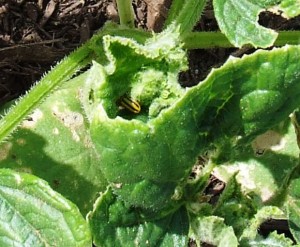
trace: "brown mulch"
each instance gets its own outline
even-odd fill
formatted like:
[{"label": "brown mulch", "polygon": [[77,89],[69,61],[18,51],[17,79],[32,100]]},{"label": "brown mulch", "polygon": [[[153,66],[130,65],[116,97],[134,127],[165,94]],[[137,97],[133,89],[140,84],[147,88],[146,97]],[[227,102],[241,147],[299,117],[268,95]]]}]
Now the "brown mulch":
[{"label": "brown mulch", "polygon": [[18,96],[23,93],[48,70],[53,65],[67,54],[89,38],[95,30],[99,29],[107,19],[112,17],[107,10],[113,4],[108,1],[83,1],[73,0],[69,1],[47,0],[26,1],[18,0],[0,1],[0,103],[3,103]]}]

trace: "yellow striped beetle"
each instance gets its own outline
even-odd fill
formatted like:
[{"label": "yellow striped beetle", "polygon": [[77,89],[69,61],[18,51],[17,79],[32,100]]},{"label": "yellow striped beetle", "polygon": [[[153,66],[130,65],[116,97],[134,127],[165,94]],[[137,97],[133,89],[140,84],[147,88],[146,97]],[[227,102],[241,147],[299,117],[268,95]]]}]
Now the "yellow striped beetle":
[{"label": "yellow striped beetle", "polygon": [[124,96],[122,96],[118,101],[119,105],[123,107],[133,113],[137,114],[141,111],[141,107],[138,101],[134,100],[128,96],[126,95]]}]

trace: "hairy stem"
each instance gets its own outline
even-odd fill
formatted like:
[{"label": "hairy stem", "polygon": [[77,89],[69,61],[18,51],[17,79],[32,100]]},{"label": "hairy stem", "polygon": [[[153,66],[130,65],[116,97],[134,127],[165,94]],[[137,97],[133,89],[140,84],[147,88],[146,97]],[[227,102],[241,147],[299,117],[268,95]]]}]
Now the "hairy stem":
[{"label": "hairy stem", "polygon": [[207,1],[205,0],[174,0],[172,3],[167,19],[165,23],[165,27],[173,23],[175,23],[175,25],[180,26],[180,32],[182,37],[185,37],[185,35],[192,31],[194,27],[199,20]]},{"label": "hairy stem", "polygon": [[117,0],[117,4],[120,21],[120,24],[129,27],[134,27],[134,14],[132,4],[132,0]]},{"label": "hairy stem", "polygon": [[34,110],[41,101],[51,93],[54,88],[56,88],[71,77],[76,71],[88,64],[91,60],[91,54],[90,50],[87,46],[83,46],[67,57],[58,64],[56,65],[55,69],[53,69],[38,83],[24,96],[19,100],[15,106],[10,108],[9,112],[1,119],[0,124],[0,142],[4,140],[20,123],[24,118]]}]

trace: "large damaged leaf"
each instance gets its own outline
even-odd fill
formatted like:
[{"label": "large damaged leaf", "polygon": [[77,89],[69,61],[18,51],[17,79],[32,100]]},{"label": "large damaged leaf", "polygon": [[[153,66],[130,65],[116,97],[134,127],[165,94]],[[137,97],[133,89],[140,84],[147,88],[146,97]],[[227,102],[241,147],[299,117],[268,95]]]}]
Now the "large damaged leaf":
[{"label": "large damaged leaf", "polygon": [[[178,86],[177,79],[179,71],[186,69],[185,54],[180,48],[180,41],[175,29],[170,29],[146,41],[143,45],[127,38],[105,35],[103,43],[109,62],[103,66],[95,62],[89,72],[85,83],[83,104],[90,123],[91,138],[100,156],[101,170],[120,200],[124,201],[127,207],[133,206],[151,212],[159,212],[162,216],[175,210],[182,204],[185,183],[197,156],[208,148],[211,143],[215,142],[216,147],[220,147],[225,135],[232,144],[249,145],[249,141],[286,118],[299,105],[299,50],[298,46],[288,46],[270,51],[259,51],[254,54],[241,58],[230,58],[221,68],[213,70],[204,82],[190,89],[183,89]],[[124,97],[129,106],[122,108]],[[130,109],[138,105],[141,109],[137,111]]]}]

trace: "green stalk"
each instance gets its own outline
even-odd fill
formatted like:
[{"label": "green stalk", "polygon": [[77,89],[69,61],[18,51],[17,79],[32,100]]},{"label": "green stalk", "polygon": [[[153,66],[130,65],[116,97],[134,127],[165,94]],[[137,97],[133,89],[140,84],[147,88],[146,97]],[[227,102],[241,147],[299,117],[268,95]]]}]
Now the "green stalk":
[{"label": "green stalk", "polygon": [[164,25],[165,27],[171,24],[176,18],[179,14],[181,9],[183,8],[185,1],[186,0],[174,0],[171,5],[170,10],[169,8],[167,19],[165,21]]},{"label": "green stalk", "polygon": [[225,35],[219,32],[190,32],[185,36],[183,41],[184,43],[184,47],[189,50],[192,49],[198,49],[217,48],[215,47],[222,48],[230,48],[234,47],[228,40]]},{"label": "green stalk", "polygon": [[[185,36],[183,40],[184,44],[184,47],[189,50],[192,49],[202,49],[217,48],[215,47],[222,48],[232,48],[234,47],[228,40],[225,35],[219,32],[190,32]],[[274,44],[274,46],[282,46],[286,44],[295,45],[296,45],[300,44],[300,31],[282,31],[280,32],[279,32],[278,36]]]},{"label": "green stalk", "polygon": [[165,27],[173,23],[175,23],[176,26],[180,26],[181,37],[183,37],[187,34],[193,30],[193,28],[199,20],[200,16],[203,11],[206,4],[206,0],[174,0],[172,4],[170,9],[169,14],[165,23]]},{"label": "green stalk", "polygon": [[0,124],[0,142],[4,140],[20,123],[26,116],[32,112],[43,99],[51,93],[53,89],[57,87],[67,80],[70,79],[73,74],[81,68],[88,64],[91,60],[91,51],[88,46],[83,46],[64,59],[51,70],[39,83],[32,87],[30,91],[24,96],[20,99],[14,107],[11,107],[7,114],[1,119]]},{"label": "green stalk", "polygon": [[282,46],[286,44],[295,45],[299,45],[300,43],[300,31],[280,31],[278,36],[274,44],[274,46]]},{"label": "green stalk", "polygon": [[134,26],[134,13],[132,5],[132,0],[117,0],[117,5],[120,22],[121,25],[133,28]]}]

